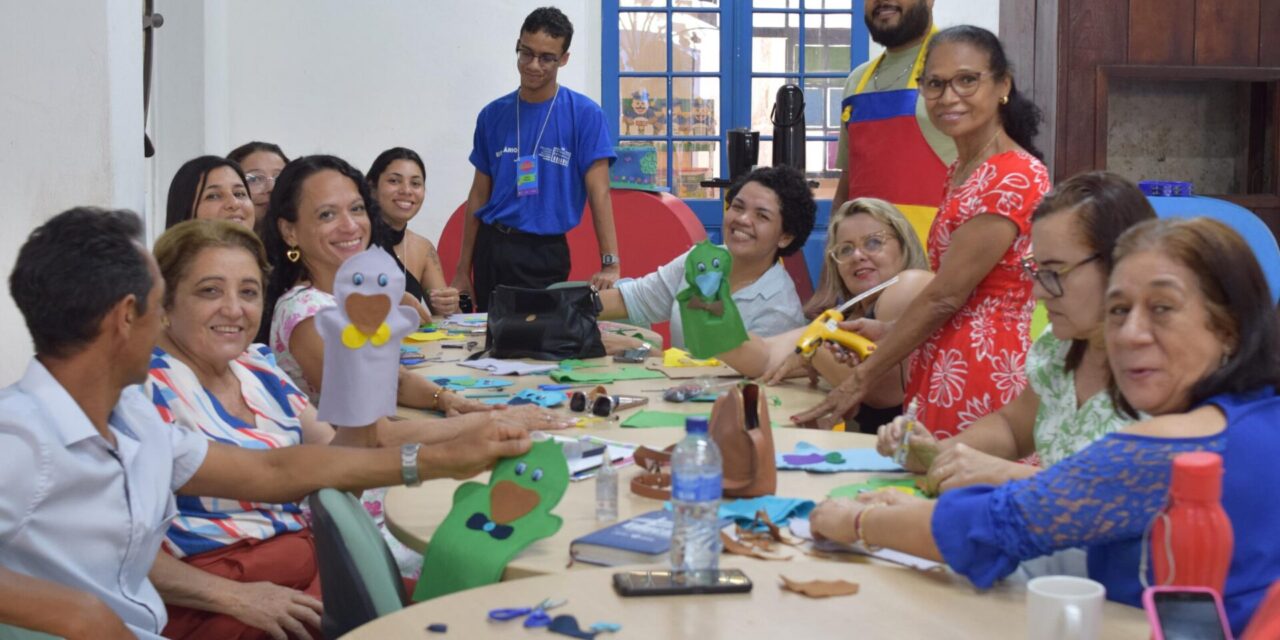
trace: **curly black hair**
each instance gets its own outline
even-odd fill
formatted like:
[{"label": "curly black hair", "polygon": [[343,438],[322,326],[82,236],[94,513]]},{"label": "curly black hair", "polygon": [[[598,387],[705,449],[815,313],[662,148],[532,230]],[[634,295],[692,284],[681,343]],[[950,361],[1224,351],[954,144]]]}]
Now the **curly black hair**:
[{"label": "curly black hair", "polygon": [[553,38],[563,39],[563,53],[568,53],[573,36],[574,28],[567,16],[556,7],[549,6],[536,9],[527,16],[521,27],[521,33],[535,34],[540,32],[545,33]]},{"label": "curly black hair", "polygon": [[798,169],[784,165],[776,167],[765,167],[759,168],[742,177],[729,188],[726,197],[726,203],[731,203],[741,189],[749,182],[755,182],[772,190],[777,196],[780,202],[782,218],[782,231],[793,236],[792,241],[785,247],[778,250],[777,255],[783,257],[793,254],[803,247],[815,225],[817,206],[805,177]]},{"label": "curly black hair", "polygon": [[1018,91],[1012,69],[1000,40],[995,34],[983,28],[970,25],[960,25],[940,31],[930,39],[925,61],[927,67],[929,57],[940,44],[958,42],[968,44],[988,54],[990,70],[996,80],[1010,79],[1010,88],[1007,102],[999,106],[999,117],[1005,131],[1019,146],[1038,159],[1043,160],[1043,153],[1033,144],[1043,118],[1040,108]]},{"label": "curly black hair", "polygon": [[394,255],[388,226],[363,174],[343,159],[330,155],[313,155],[298,158],[287,164],[281,173],[272,192],[267,215],[262,228],[262,239],[271,268],[264,301],[263,322],[255,341],[265,343],[269,340],[271,321],[276,303],[283,294],[300,281],[308,277],[303,263],[289,261],[285,255],[291,248],[285,242],[278,223],[281,219],[296,223],[303,184],[307,178],[323,170],[334,170],[354,182],[365,204],[371,228],[370,246],[378,246]]}]

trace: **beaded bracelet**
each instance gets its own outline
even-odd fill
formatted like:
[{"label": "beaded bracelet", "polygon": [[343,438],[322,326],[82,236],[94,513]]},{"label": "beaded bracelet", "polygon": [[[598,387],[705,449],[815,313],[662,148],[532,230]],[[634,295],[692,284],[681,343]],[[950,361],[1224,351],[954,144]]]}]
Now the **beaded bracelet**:
[{"label": "beaded bracelet", "polygon": [[433,404],[432,409],[439,411],[443,411],[441,399],[441,395],[449,391],[446,387],[440,386],[433,395]]},{"label": "beaded bracelet", "polygon": [[866,546],[870,546],[865,539],[863,528],[864,516],[872,510],[881,505],[877,504],[871,504],[857,514],[856,514],[854,522],[854,530],[857,541],[861,542]]}]

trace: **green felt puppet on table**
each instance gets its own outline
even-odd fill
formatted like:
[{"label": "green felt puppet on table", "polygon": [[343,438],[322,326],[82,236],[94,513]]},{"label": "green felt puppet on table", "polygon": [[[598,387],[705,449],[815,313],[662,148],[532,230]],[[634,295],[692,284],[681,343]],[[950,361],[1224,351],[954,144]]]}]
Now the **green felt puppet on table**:
[{"label": "green felt puppet on table", "polygon": [[454,494],[452,509],[433,535],[424,558],[422,574],[412,597],[416,602],[466,589],[498,582],[506,566],[513,557],[531,543],[555,535],[564,521],[550,512],[562,498],[569,483],[568,466],[560,445],[551,441],[535,442],[530,451],[521,457],[501,460],[492,471],[487,485],[472,481],[460,485]]},{"label": "green felt puppet on table", "polygon": [[749,339],[740,314],[731,296],[729,277],[732,265],[732,258],[728,251],[707,241],[701,241],[689,252],[685,265],[685,279],[689,286],[677,294],[686,349],[696,358],[709,358],[734,349]]}]

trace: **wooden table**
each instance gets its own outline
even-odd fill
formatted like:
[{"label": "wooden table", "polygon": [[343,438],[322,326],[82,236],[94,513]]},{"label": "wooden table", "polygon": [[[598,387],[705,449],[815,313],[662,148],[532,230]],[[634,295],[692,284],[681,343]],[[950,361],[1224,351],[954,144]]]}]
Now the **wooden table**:
[{"label": "wooden table", "polygon": [[[604,620],[624,627],[617,635],[598,635],[599,640],[616,638],[735,640],[753,638],[799,640],[823,638],[1027,638],[1025,588],[1008,582],[980,594],[963,578],[947,574],[928,574],[900,568],[865,564],[759,562],[724,555],[721,566],[741,568],[755,583],[751,594],[739,594],[621,598],[612,589],[611,574],[627,568],[592,569],[499,583],[430,600],[368,623],[344,637],[354,640],[390,638],[560,638],[543,630],[522,628],[520,621],[497,623],[486,620],[489,609],[533,605],[546,598],[568,598],[568,603],[550,614],[574,614],[583,628]],[[1149,630],[1143,610],[1106,601],[1103,611],[1102,639],[1146,639]],[[795,580],[844,579],[859,583],[860,593],[847,597],[812,599],[780,589],[779,574]],[[424,630],[427,624],[447,623],[449,632],[442,637]]]},{"label": "wooden table", "polygon": [[[555,512],[566,521],[558,534],[532,544],[512,560],[503,577],[509,579],[563,572],[569,567],[569,542],[606,525],[595,520],[595,485],[592,479],[571,483]],[[397,538],[415,551],[424,552],[435,529],[448,513],[459,481],[437,480],[415,487],[391,487],[384,502],[387,527]],[[800,471],[779,471],[777,496],[822,500],[832,488],[866,480],[876,474],[812,474]],[[707,414],[712,403],[698,402],[674,403],[663,401],[661,390],[683,381],[664,379],[621,381],[606,385],[610,393],[645,396],[650,404],[621,413],[621,419],[643,409],[692,414]],[[682,428],[621,428],[620,421],[594,424],[586,428],[556,432],[565,435],[588,435],[656,448],[670,446],[684,436]],[[769,399],[770,420],[781,425],[788,425],[791,415],[819,403],[826,391],[809,388],[806,381],[794,380],[782,385],[763,388]],[[866,435],[785,427],[773,430],[776,451],[791,452],[800,440],[828,449],[875,446],[873,437]],[[619,520],[661,508],[663,502],[631,494],[630,479],[641,471],[633,465],[619,468]],[[483,372],[449,363],[438,363],[420,371],[431,376],[461,375],[484,376]],[[512,392],[550,382],[546,375],[507,377],[515,384],[503,390]],[[422,349],[427,355],[459,353],[434,346]],[[486,473],[471,480],[484,483],[489,479]],[[415,411],[401,408],[401,415],[414,416]],[[560,408],[567,415],[579,415]],[[597,361],[615,366],[602,358]],[[807,558],[801,552],[792,555]]]}]

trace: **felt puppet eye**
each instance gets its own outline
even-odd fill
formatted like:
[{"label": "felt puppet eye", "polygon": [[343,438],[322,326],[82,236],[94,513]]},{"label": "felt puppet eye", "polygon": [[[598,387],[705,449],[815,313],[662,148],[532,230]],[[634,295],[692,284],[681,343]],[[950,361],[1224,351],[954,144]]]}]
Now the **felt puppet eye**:
[{"label": "felt puppet eye", "polygon": [[701,262],[697,262],[697,270],[700,274],[707,271],[707,267],[706,263]]},{"label": "felt puppet eye", "polygon": [[712,263],[713,268],[718,269],[719,269],[721,265],[720,262],[719,258],[713,258]]},{"label": "felt puppet eye", "polygon": [[356,286],[361,286],[364,281],[364,277],[362,273],[356,272],[358,273],[353,274],[352,278],[353,282]]},{"label": "felt puppet eye", "polygon": [[388,285],[389,281],[387,274],[383,273],[379,275],[377,281],[380,287],[385,287]]},{"label": "felt puppet eye", "polygon": [[527,468],[527,464],[524,462],[520,462],[515,465],[514,471],[517,476],[523,475]]},{"label": "felt puppet eye", "polygon": [[531,475],[532,481],[536,482],[540,480],[543,475],[543,470],[540,468],[536,468]]}]

